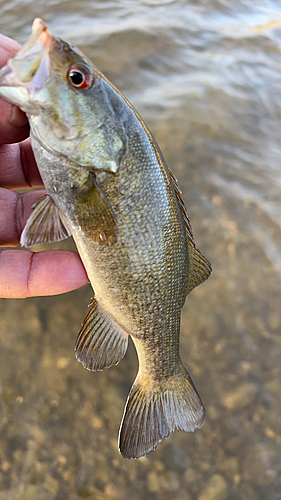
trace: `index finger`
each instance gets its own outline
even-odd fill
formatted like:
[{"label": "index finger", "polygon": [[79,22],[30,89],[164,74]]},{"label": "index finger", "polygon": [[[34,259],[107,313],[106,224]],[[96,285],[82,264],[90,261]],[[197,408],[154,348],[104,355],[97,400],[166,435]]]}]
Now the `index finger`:
[{"label": "index finger", "polygon": [[[27,117],[18,107],[7,102],[0,98],[0,145],[10,143],[22,141],[29,136],[29,127]],[[13,40],[1,34],[0,35],[0,68],[6,64],[8,60],[16,54],[20,50],[21,46]]]}]

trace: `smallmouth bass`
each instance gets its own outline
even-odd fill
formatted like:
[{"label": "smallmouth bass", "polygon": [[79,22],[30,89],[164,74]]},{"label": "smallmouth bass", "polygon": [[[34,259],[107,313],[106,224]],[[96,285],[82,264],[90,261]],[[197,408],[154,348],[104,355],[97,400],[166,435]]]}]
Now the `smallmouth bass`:
[{"label": "smallmouth bass", "polygon": [[18,106],[27,114],[30,123],[32,148],[48,194],[37,200],[21,236],[21,244],[26,247],[41,243],[59,241],[72,235],[94,290],[91,306],[77,338],[75,347],[77,359],[89,370],[102,370],[118,363],[125,355],[130,334],[136,348],[139,361],[139,372],[128,397],[119,435],[119,450],[125,458],[138,458],[154,450],[161,441],[176,430],[193,431],[204,423],[204,407],[189,375],[179,357],[180,314],[187,294],[195,287],[207,279],[212,267],[195,245],[190,223],[177,181],[166,165],[160,149],[142,119],[127,100],[78,49],[51,34],[42,20],[36,19],[33,24],[33,33],[22,49],[0,72],[0,96]]}]

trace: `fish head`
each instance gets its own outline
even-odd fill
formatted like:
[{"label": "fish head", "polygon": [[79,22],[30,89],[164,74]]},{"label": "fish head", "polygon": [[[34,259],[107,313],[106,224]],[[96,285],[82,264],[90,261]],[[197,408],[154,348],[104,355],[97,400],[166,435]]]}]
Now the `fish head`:
[{"label": "fish head", "polygon": [[[0,72],[0,96],[19,107],[27,114],[33,134],[43,148],[52,153],[66,157],[82,166],[116,172],[118,167],[118,160],[126,142],[124,130],[115,112],[111,100],[114,93],[109,83],[85,55],[79,50],[68,43],[52,35],[44,22],[40,19],[35,19],[32,28],[32,35],[20,51],[7,64]],[[120,114],[120,102],[117,107]]]}]

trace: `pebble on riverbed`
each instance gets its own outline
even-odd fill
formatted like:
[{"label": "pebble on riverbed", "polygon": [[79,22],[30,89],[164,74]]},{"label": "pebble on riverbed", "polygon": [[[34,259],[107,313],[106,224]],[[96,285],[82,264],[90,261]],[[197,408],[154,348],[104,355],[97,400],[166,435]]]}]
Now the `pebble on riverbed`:
[{"label": "pebble on riverbed", "polygon": [[199,500],[226,500],[226,499],[228,495],[228,485],[226,481],[223,477],[223,476],[219,474],[214,474],[209,480],[206,484],[201,493],[198,499]]}]

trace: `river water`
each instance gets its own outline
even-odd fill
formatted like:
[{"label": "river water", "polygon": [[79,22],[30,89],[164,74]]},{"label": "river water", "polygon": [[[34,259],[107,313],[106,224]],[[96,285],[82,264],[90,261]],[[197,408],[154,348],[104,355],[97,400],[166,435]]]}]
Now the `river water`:
[{"label": "river water", "polygon": [[117,434],[125,400],[137,370],[137,359],[132,345],[120,365],[100,373],[89,373],[75,360],[73,345],[91,295],[90,286],[62,296],[21,300],[1,300],[0,305],[0,500],[75,500],[81,498],[100,500],[138,499],[145,500],[281,500],[281,390],[280,371],[281,337],[281,178],[280,174],[281,140],[281,6],[278,0],[256,0],[189,1],[179,0],[46,1],[2,0],[0,4],[0,31],[22,43],[28,38],[33,17],[43,17],[52,32],[79,46],[134,105],[147,123],[160,145],[168,164],[178,178],[189,213],[197,245],[212,263],[212,277],[189,295],[183,310],[181,333],[181,355],[193,378],[206,407],[207,418],[203,428],[193,434],[177,433],[161,444],[155,452],[137,461],[125,461],[117,452]]}]

